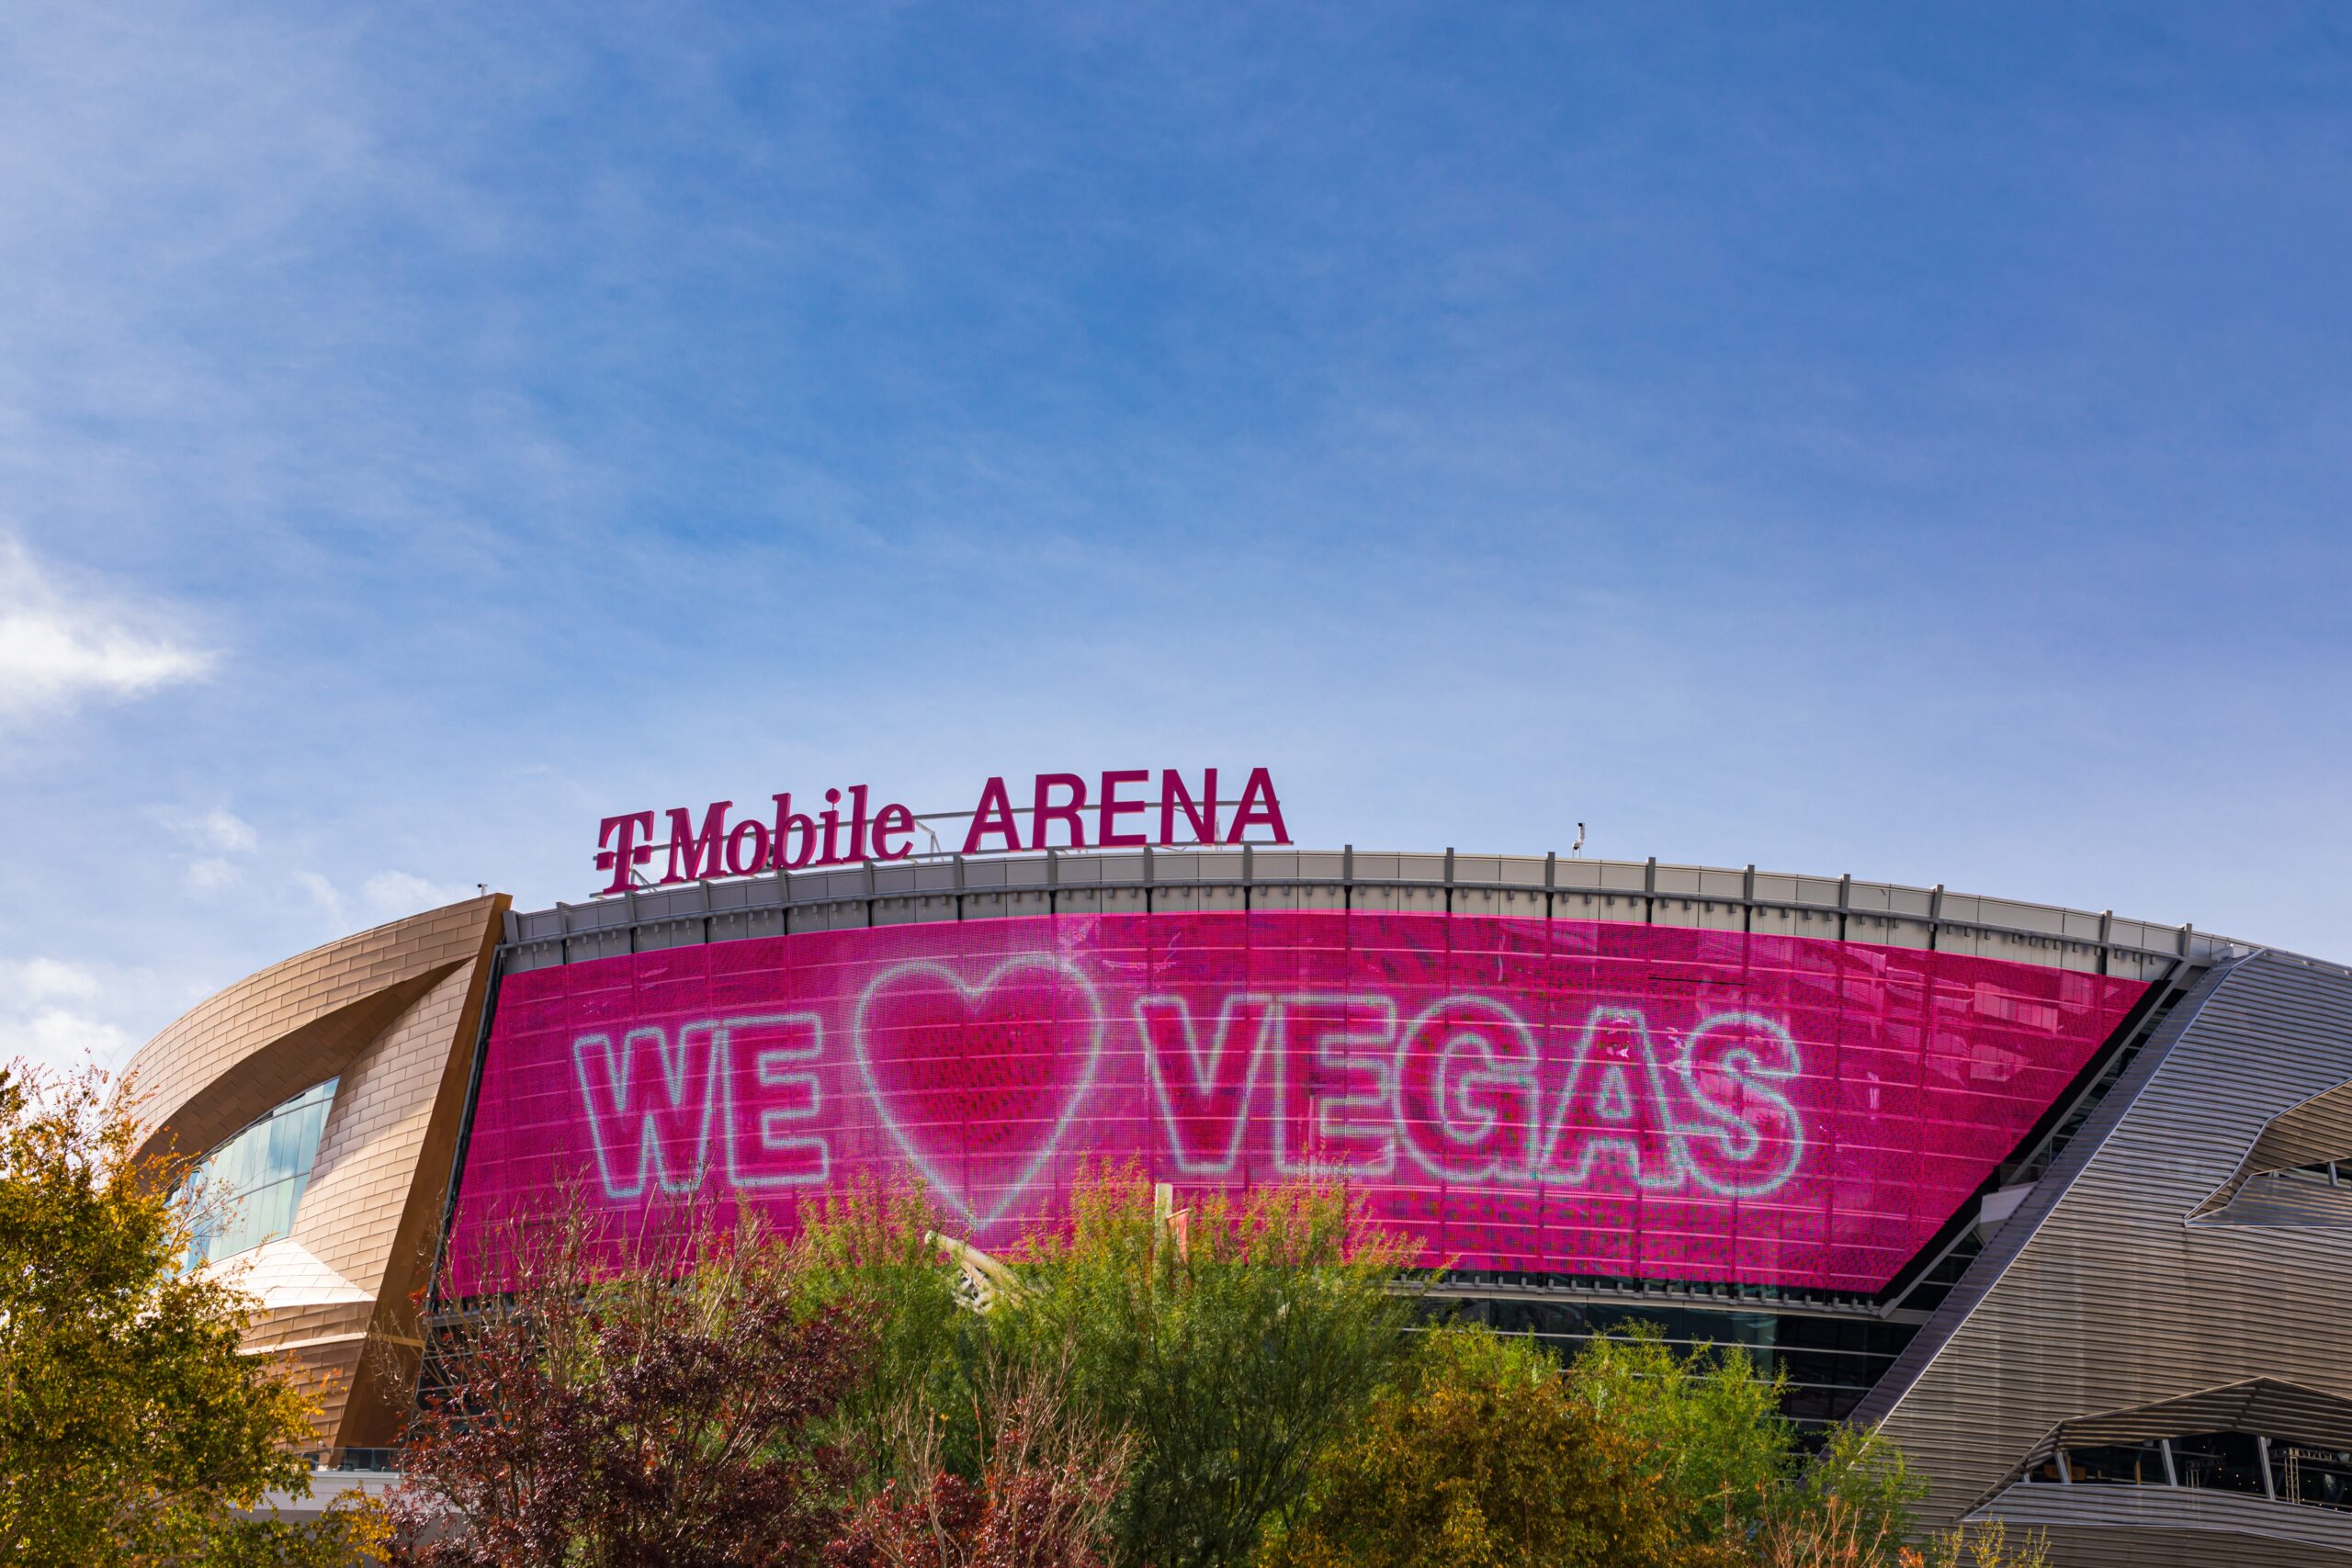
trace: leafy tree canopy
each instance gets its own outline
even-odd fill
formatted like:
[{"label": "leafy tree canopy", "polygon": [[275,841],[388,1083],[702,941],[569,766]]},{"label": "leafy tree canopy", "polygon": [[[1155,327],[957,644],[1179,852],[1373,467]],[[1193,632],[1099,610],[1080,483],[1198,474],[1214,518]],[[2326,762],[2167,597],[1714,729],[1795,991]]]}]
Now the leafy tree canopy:
[{"label": "leafy tree canopy", "polygon": [[44,1565],[346,1562],[382,1536],[379,1517],[370,1506],[337,1507],[311,1524],[239,1516],[273,1490],[307,1497],[311,1468],[293,1450],[312,1439],[314,1408],[269,1360],[239,1352],[258,1303],[213,1272],[184,1273],[198,1196],[184,1186],[190,1165],[181,1156],[139,1156],[131,1096],[96,1070],[61,1078],[16,1065],[0,1070],[0,1562]]},{"label": "leafy tree canopy", "polygon": [[1265,1529],[1296,1507],[1315,1458],[1356,1416],[1402,1353],[1415,1303],[1397,1288],[1408,1250],[1357,1224],[1340,1192],[1295,1186],[1258,1190],[1238,1203],[1212,1197],[1179,1218],[1160,1212],[1147,1179],[1132,1171],[1095,1173],[1073,1191],[1069,1229],[1034,1235],[1019,1275],[1027,1287],[1017,1308],[990,1313],[990,1326],[1035,1362],[1068,1357],[1070,1398],[1080,1410],[1134,1435],[1137,1451],[1113,1522],[1125,1560],[1166,1568],[1226,1568],[1251,1561]]},{"label": "leafy tree canopy", "polygon": [[1305,1518],[1273,1543],[1265,1559],[1268,1568],[1690,1568],[1730,1560],[1690,1545],[1676,1499],[1635,1433],[1572,1393],[1555,1360],[1539,1348],[1474,1327],[1443,1327],[1424,1336],[1404,1369],[1317,1467]]}]

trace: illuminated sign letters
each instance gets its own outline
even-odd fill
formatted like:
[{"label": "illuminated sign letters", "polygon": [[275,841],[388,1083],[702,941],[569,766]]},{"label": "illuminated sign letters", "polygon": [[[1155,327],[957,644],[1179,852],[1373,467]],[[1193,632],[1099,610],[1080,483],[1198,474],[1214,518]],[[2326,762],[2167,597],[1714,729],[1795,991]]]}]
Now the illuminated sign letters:
[{"label": "illuminated sign letters", "polygon": [[1946,953],[1665,926],[1428,913],[1265,909],[1045,915],[823,931],[662,949],[510,974],[502,980],[460,1182],[453,1246],[474,1247],[549,1195],[582,1193],[617,1218],[692,1197],[722,1223],[746,1206],[789,1231],[802,1198],[856,1180],[919,1179],[956,1232],[997,1247],[1064,1214],[1071,1186],[1091,1163],[1134,1166],[1188,1192],[1238,1192],[1272,1180],[1343,1183],[1354,1210],[1462,1268],[1878,1290],[1939,1230],[2065,1089],[2143,989],[2139,981]]}]

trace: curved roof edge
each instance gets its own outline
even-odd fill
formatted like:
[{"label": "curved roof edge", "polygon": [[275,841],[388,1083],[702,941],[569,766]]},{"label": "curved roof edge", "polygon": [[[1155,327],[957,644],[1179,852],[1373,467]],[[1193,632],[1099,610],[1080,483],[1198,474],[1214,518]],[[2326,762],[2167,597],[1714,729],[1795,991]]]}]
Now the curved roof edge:
[{"label": "curved roof edge", "polygon": [[512,967],[531,968],[690,942],[854,925],[1063,911],[1127,912],[1157,906],[1156,894],[1177,895],[1186,908],[1306,908],[1417,909],[1663,924],[1819,937],[1951,952],[2151,978],[2171,962],[2206,963],[2252,951],[2253,945],[2180,926],[1946,889],[1738,868],[1561,857],[1239,846],[1228,848],[1061,851],[976,858],[951,854],[672,885],[506,917],[504,946]]},{"label": "curved roof edge", "polygon": [[254,1096],[269,1094],[278,1076],[224,1100],[220,1087],[242,1066],[284,1042],[286,1051],[321,1062],[339,1061],[381,1027],[424,987],[482,953],[510,901],[502,894],[490,894],[355,932],[272,964],[205,998],[155,1033],[126,1063],[122,1076],[139,1080],[141,1122],[152,1134],[192,1116],[204,1126],[181,1129],[198,1140],[220,1134],[222,1116],[242,1126]]}]

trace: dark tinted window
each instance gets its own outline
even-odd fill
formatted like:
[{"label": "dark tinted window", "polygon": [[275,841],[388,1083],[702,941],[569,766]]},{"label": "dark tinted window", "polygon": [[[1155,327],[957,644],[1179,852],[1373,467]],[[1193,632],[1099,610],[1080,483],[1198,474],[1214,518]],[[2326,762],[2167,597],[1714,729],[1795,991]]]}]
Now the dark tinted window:
[{"label": "dark tinted window", "polygon": [[2076,1483],[2120,1483],[2157,1485],[2168,1483],[2162,1450],[2155,1441],[2143,1444],[2068,1450],[2068,1461],[2072,1477]]},{"label": "dark tinted window", "polygon": [[2220,1433],[2175,1438],[2171,1442],[2181,1485],[2263,1495],[2265,1492],[2256,1438],[2244,1433]]},{"label": "dark tinted window", "polygon": [[2271,1456],[2278,1495],[2283,1500],[2338,1508],[2352,1508],[2352,1450],[2286,1441],[2274,1441]]}]

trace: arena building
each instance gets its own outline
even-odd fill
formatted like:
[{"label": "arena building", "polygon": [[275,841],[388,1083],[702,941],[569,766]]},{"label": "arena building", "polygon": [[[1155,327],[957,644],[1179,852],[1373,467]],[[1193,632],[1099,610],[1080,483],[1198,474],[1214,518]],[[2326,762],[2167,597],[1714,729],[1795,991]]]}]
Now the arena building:
[{"label": "arena building", "polygon": [[[2352,1279],[2352,971],[2192,930],[1930,888],[1647,862],[1236,846],[914,856],[903,856],[648,886],[528,913],[493,895],[350,937],[251,976],[171,1025],[134,1059],[154,1140],[199,1150],[244,1204],[200,1249],[209,1267],[240,1269],[267,1305],[251,1347],[293,1355],[322,1394],[325,1462],[385,1464],[421,1337],[412,1300],[442,1258],[463,1292],[507,1221],[559,1189],[624,1216],[683,1193],[791,1224],[800,1200],[864,1173],[918,1173],[969,1239],[1000,1247],[1056,1215],[1089,1160],[1137,1161],[1184,1193],[1301,1177],[1339,1181],[1383,1224],[1419,1238],[1460,1312],[1563,1342],[1639,1319],[1684,1342],[1738,1343],[1788,1375],[1791,1415],[1883,1425],[1932,1484],[1928,1520],[1998,1519],[2047,1529],[2062,1562],[2352,1562],[2352,1371],[2340,1315]],[[646,852],[626,836],[603,863],[625,883]]]}]

